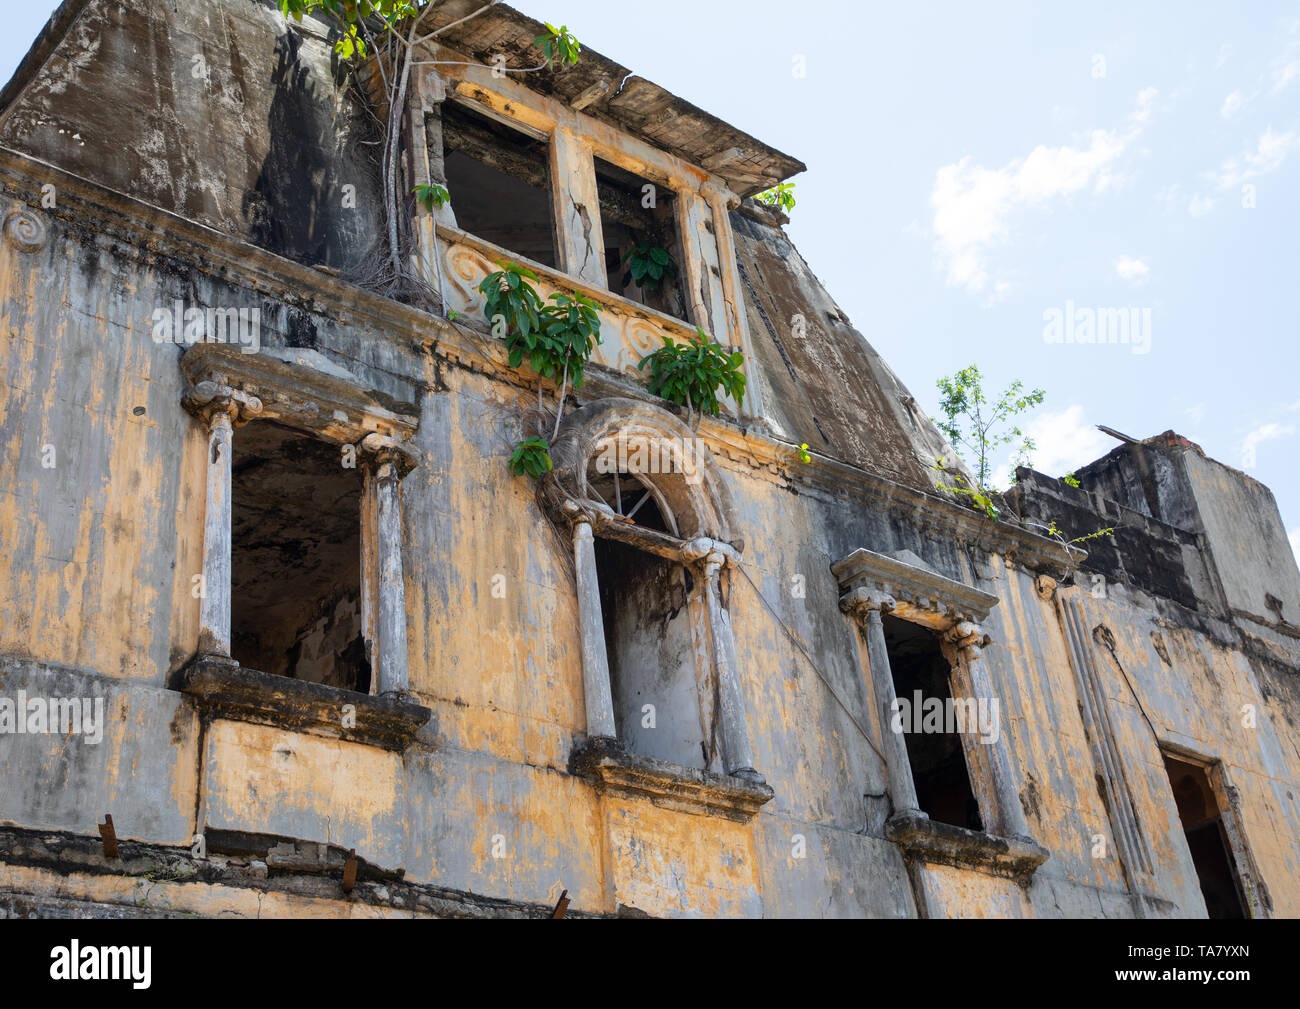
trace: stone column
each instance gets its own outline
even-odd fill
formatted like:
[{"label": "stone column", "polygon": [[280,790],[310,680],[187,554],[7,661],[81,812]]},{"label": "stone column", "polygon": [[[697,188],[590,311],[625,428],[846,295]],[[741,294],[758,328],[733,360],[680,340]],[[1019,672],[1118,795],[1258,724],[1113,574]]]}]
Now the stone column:
[{"label": "stone column", "polygon": [[414,465],[413,456],[393,439],[373,432],[361,441],[359,449],[370,471],[369,483],[374,493],[377,571],[377,610],[378,694],[404,698],[410,695],[403,562],[400,481]]},{"label": "stone column", "polygon": [[[1031,840],[1012,765],[1006,731],[999,731],[997,740],[989,745],[989,766],[998,808],[996,812],[999,833],[1003,836]],[[976,623],[963,621],[955,625],[945,636],[966,663],[970,687],[974,697],[990,699],[994,697],[992,682],[983,655],[983,647],[991,640]]]},{"label": "stone column", "polygon": [[741,348],[745,355],[747,381],[742,412],[746,416],[762,417],[764,406],[757,367],[749,363],[756,361],[750,334],[730,217],[730,211],[741,204],[740,198],[730,190],[707,181],[700,190],[712,213],[713,234],[716,245],[722,295],[726,309],[727,332],[713,334],[716,340]]},{"label": "stone column", "polygon": [[895,709],[896,694],[881,617],[883,612],[893,611],[895,599],[882,592],[859,588],[845,595],[841,601],[841,608],[852,614],[865,630],[871,683],[879,718],[891,800],[895,816],[927,817],[919,808],[904,733],[892,731],[892,722]]},{"label": "stone column", "polygon": [[550,166],[554,211],[561,266],[565,272],[598,287],[607,287],[604,244],[600,221],[599,197],[592,152],[588,144],[568,128],[562,126],[555,128],[550,147]]},{"label": "stone column", "polygon": [[587,729],[588,740],[606,739],[613,741],[617,738],[602,615],[592,527],[587,518],[578,518],[573,525],[574,551]]},{"label": "stone column", "polygon": [[714,550],[704,558],[705,590],[715,666],[717,672],[721,724],[723,732],[723,765],[727,774],[759,783],[765,781],[755,769],[746,711],[736,663],[734,641],[728,612],[722,605],[720,572],[729,559],[721,550]]},{"label": "stone column", "polygon": [[231,457],[233,430],[262,411],[261,401],[238,390],[209,381],[197,383],[185,398],[182,404],[205,424],[208,434],[206,498],[198,654],[229,657],[231,648]]}]

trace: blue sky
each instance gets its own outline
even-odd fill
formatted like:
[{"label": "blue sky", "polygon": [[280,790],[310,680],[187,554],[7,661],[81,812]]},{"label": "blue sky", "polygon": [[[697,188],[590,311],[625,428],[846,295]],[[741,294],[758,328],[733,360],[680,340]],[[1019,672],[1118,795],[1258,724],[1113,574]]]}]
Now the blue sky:
[{"label": "blue sky", "polygon": [[[1300,2],[1119,4],[979,3],[680,2],[628,5],[592,0],[516,0],[527,13],[568,26],[585,43],[806,163],[788,232],[831,293],[927,409],[937,409],[936,377],[977,362],[993,387],[1017,378],[1047,391],[1046,403],[1026,423],[1039,444],[1035,467],[1059,476],[1108,451],[1116,443],[1092,427],[1099,422],[1141,438],[1172,428],[1273,488],[1294,547],[1300,553],[1300,310]],[[1048,342],[1045,331],[1051,317],[1117,308],[1151,323],[1126,345]],[[0,48],[0,75],[8,77],[55,4],[47,1],[15,8]]]}]

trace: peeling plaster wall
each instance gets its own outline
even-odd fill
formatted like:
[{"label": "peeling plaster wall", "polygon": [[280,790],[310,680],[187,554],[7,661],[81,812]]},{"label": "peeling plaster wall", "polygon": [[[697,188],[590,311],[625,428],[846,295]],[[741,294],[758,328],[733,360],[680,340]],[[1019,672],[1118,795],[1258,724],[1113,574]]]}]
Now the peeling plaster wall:
[{"label": "peeling plaster wall", "polygon": [[[745,577],[735,576],[729,603],[757,764],[777,794],[751,824],[733,826],[606,795],[565,771],[585,722],[576,605],[566,545],[539,512],[529,483],[508,476],[506,425],[532,402],[533,392],[441,356],[435,342],[395,342],[330,312],[306,312],[261,295],[264,347],[311,345],[394,399],[419,403],[418,466],[403,483],[403,533],[412,688],[435,716],[406,755],[218,719],[200,742],[198,719],[163,680],[195,647],[197,602],[188,593],[202,538],[203,439],[180,406],[179,347],[153,344],[147,325],[153,306],[177,297],[233,305],[254,297],[198,272],[183,277],[163,262],[142,263],[108,242],[51,219],[51,241],[41,253],[20,255],[4,244],[6,367],[0,426],[5,434],[4,653],[78,668],[120,693],[127,714],[101,748],[64,746],[54,737],[24,737],[19,764],[65,769],[67,787],[51,791],[39,775],[6,775],[0,818],[11,824],[88,833],[104,810],[113,810],[121,835],[183,845],[195,825],[336,842],[419,881],[543,905],[568,888],[576,909],[694,915],[1134,915],[1136,906],[1115,857],[1093,858],[1094,834],[1114,841],[1076,702],[1076,688],[1056,611],[1021,565],[962,544],[907,509],[865,507],[853,494],[809,487],[715,447],[746,543]],[[1028,889],[954,866],[919,869],[914,892],[900,852],[883,838],[885,778],[852,633],[829,562],[864,544],[877,551],[911,550],[940,572],[997,594],[988,654],[1032,832],[1053,853]],[[1141,823],[1158,865],[1146,912],[1195,916],[1203,910],[1148,717],[1161,739],[1224,761],[1255,859],[1278,913],[1299,913],[1294,694],[1278,688],[1295,674],[1251,662],[1227,625],[1118,583],[1094,600],[1086,583],[1058,588],[1114,633],[1116,653],[1143,705],[1140,710],[1107,653],[1098,652]],[[8,665],[2,692],[50,690],[48,666]],[[1243,702],[1259,705],[1259,728],[1245,731],[1235,713]],[[40,468],[40,445],[58,445],[59,466]]]},{"label": "peeling plaster wall", "polygon": [[[85,0],[63,43],[0,117],[0,144],[193,220],[304,262],[352,266],[377,236],[378,169],[359,141],[371,139],[366,115],[334,83],[331,47],[318,23],[309,18],[288,30],[271,1],[233,0],[215,4]],[[355,210],[345,206],[344,185],[355,186]]]},{"label": "peeling plaster wall", "polygon": [[1270,595],[1282,603],[1282,616],[1300,630],[1300,575],[1272,491],[1257,481],[1225,465],[1191,452],[1184,452],[1182,461],[1190,488],[1199,506],[1199,517],[1214,557],[1228,605],[1268,623],[1276,619],[1266,599]]},{"label": "peeling plaster wall", "polygon": [[[888,504],[862,490],[752,455],[739,429],[712,444],[747,548],[728,601],[756,765],[776,794],[747,824],[604,793],[567,770],[586,723],[571,545],[541,514],[530,482],[511,477],[505,464],[518,420],[537,392],[501,365],[499,349],[472,331],[432,320],[384,326],[358,307],[359,293],[324,276],[295,299],[226,275],[193,248],[188,262],[83,221],[76,206],[45,213],[18,199],[33,186],[7,178],[2,210],[38,214],[48,235],[36,252],[0,242],[0,692],[105,697],[110,722],[100,745],[54,735],[0,735],[0,824],[88,836],[107,810],[122,837],[183,848],[201,827],[336,843],[416,883],[543,907],[568,888],[575,911],[703,916],[1195,916],[1205,913],[1158,748],[1166,744],[1221,761],[1256,873],[1279,915],[1300,915],[1300,753],[1296,749],[1300,648],[1282,625],[1235,621],[1218,598],[1215,577],[1195,556],[1198,531],[1151,518],[1134,495],[1103,511],[1070,497],[1080,523],[1120,516],[1131,531],[1097,596],[1085,569],[1046,592],[1024,559],[955,536],[948,503]],[[312,348],[351,372],[377,400],[417,404],[416,467],[402,482],[402,531],[411,689],[434,716],[404,753],[221,718],[203,723],[188,699],[164,685],[197,648],[206,438],[182,407],[181,347],[152,342],[151,313],[179,299],[187,306],[257,306],[263,348]],[[1052,853],[1028,886],[954,865],[909,866],[883,832],[889,810],[879,736],[851,623],[828,565],[857,548],[913,552],[940,574],[995,594],[987,659],[1026,815],[1035,838]],[[903,388],[833,304],[778,228],[733,214],[748,310],[775,435],[904,486],[927,491],[936,433],[911,414]],[[246,157],[190,137],[204,157],[183,192],[150,183],[147,170],[109,158],[103,133],[58,117],[88,115],[96,65],[50,68],[0,126],[0,141],[255,242],[236,197],[254,184],[265,154]],[[1089,637],[1140,829],[1156,869],[1138,886],[1117,861],[1113,816],[1102,793],[1059,610],[1069,600],[1112,636],[1114,652]],[[1276,515],[1269,495],[1225,472],[1190,470],[1230,600],[1258,579],[1258,559],[1223,518],[1244,507],[1267,533]],[[108,867],[57,873],[0,859],[0,892],[139,909],[139,886]],[[340,896],[261,898],[226,882],[161,886],[160,906],[173,910],[355,915],[370,912]],[[155,38],[163,18],[91,3],[73,38],[126,64],[130,38]],[[223,4],[182,15],[197,39],[266,27],[258,4]],[[215,136],[232,135],[220,102],[176,117]],[[179,73],[184,33],[173,24],[148,52]],[[626,384],[595,367],[577,402]],[[1125,544],[1151,543],[1149,564],[1133,567]],[[80,130],[90,153],[58,134],[60,122]],[[280,250],[310,260],[312,245],[278,240]],[[797,312],[807,319],[802,338],[783,329]],[[270,98],[246,80],[245,104]],[[1268,569],[1284,593],[1291,571]],[[1243,705],[1256,706],[1254,728],[1242,724]],[[272,65],[269,34],[257,65]]]}]

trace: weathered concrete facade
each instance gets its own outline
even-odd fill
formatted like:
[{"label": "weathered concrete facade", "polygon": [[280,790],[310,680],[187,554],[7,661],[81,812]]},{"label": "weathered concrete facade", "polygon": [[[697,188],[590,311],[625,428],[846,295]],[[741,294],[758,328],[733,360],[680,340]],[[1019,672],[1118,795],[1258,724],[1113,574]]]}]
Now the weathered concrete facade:
[{"label": "weathered concrete facade", "polygon": [[[1224,910],[1200,883],[1211,826],[1245,915],[1300,915],[1300,579],[1269,491],[1172,434],[1125,445],[1080,472],[1080,489],[1025,470],[1014,499],[1023,518],[1079,535],[1114,526],[1083,558],[1029,523],[991,522],[935,489],[931,467],[951,453],[915,402],[820,286],[770,211],[744,198],[803,167],[593,52],[572,69],[501,79],[479,64],[535,65],[538,24],[501,5],[441,35],[409,98],[407,181],[447,184],[450,206],[414,214],[425,275],[441,284],[453,321],[371,294],[346,280],[382,229],[361,100],[338,81],[321,25],[286,26],[270,3],[67,0],[0,100],[0,333],[0,699],[103,699],[102,738],[0,721],[0,908],[17,915],[540,915],[567,889],[571,915],[1197,917]],[[506,177],[514,208],[541,207],[519,240],[537,244],[542,292],[577,289],[601,301],[603,342],[552,446],[557,478],[536,485],[507,471],[513,427],[537,399],[537,376],[511,366],[483,323],[478,281],[514,249],[473,232],[475,183],[456,181],[474,159]],[[635,364],[666,335],[681,340],[697,326],[746,353],[746,398],[701,423],[697,473],[620,469],[656,521],[623,522],[593,458],[614,441],[669,447],[694,438],[683,411],[649,394]],[[940,818],[924,759],[886,724],[905,664],[904,623],[958,698],[999,701],[996,740],[961,734],[971,827]],[[609,247],[644,225],[673,236],[678,298],[621,295]],[[284,641],[257,631],[297,678],[239,663],[240,594],[256,593],[257,611],[300,599]],[[159,342],[159,320],[178,309],[244,310],[257,344]],[[298,510],[279,510],[258,430],[308,439],[317,451],[288,457],[304,477],[282,487]],[[672,211],[644,221],[619,188],[630,177],[664,189]],[[106,857],[95,827],[110,813],[120,857]],[[355,454],[345,479],[307,467]],[[434,20],[447,25],[480,5],[453,0]],[[300,558],[329,558],[326,586]],[[350,851],[358,882],[343,890]]]}]

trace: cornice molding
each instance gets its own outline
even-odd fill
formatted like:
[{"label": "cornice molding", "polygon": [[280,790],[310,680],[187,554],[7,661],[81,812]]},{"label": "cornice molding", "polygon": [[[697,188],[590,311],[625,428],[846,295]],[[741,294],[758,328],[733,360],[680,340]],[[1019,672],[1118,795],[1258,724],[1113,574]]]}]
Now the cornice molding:
[{"label": "cornice molding", "polygon": [[[123,244],[140,256],[170,259],[229,284],[254,290],[304,311],[325,315],[345,325],[363,325],[375,335],[413,353],[423,352],[521,390],[534,388],[523,373],[509,367],[503,343],[464,324],[456,324],[364,290],[325,271],[299,263],[8,148],[0,147],[0,176],[6,197],[28,204],[35,212],[79,228],[89,227]],[[698,430],[717,459],[733,469],[762,471],[765,479],[831,500],[865,500],[914,525],[922,535],[941,536],[966,542],[987,553],[999,553],[1028,568],[1059,574],[1074,570],[1079,562],[1059,543],[1021,528],[990,520],[971,509],[815,453],[810,464],[800,461],[798,446],[781,441],[759,426],[705,417]],[[592,402],[603,395],[619,395],[665,406],[637,383],[601,366],[592,366],[580,402]],[[40,209],[41,185],[53,182],[59,194],[56,208]]]},{"label": "cornice molding", "polygon": [[859,595],[866,603],[866,597],[885,593],[899,604],[909,604],[922,610],[932,611],[939,619],[956,624],[966,621],[982,621],[998,602],[998,597],[932,571],[865,548],[860,548],[830,565],[842,591],[841,608],[850,609]]}]

